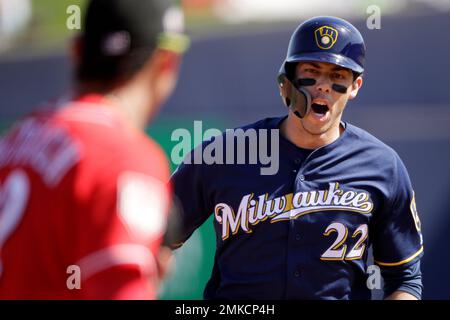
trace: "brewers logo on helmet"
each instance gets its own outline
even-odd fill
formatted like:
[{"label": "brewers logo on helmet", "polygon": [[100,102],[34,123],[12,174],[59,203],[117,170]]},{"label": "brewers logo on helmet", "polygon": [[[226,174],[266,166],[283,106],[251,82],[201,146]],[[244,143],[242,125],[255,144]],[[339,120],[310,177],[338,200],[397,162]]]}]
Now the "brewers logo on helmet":
[{"label": "brewers logo on helmet", "polygon": [[339,34],[337,30],[331,27],[327,26],[323,26],[315,30],[315,34],[317,46],[322,49],[329,49],[334,45],[337,40]]}]

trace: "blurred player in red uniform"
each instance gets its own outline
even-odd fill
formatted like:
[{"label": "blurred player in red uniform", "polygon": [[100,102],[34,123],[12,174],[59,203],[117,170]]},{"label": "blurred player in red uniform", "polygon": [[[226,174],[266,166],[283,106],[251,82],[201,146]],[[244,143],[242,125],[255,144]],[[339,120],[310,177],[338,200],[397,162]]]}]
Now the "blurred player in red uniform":
[{"label": "blurred player in red uniform", "polygon": [[187,44],[187,39],[182,33],[183,21],[181,12],[171,6],[167,0],[93,0],[89,4],[82,36],[75,42],[74,49],[76,80],[73,97],[36,112],[17,123],[0,142],[0,299],[152,299],[156,297],[158,281],[162,275],[160,250],[171,200],[170,188],[166,184],[169,178],[168,162],[159,146],[144,134],[144,129],[159,107],[172,92],[176,82],[180,57]]}]

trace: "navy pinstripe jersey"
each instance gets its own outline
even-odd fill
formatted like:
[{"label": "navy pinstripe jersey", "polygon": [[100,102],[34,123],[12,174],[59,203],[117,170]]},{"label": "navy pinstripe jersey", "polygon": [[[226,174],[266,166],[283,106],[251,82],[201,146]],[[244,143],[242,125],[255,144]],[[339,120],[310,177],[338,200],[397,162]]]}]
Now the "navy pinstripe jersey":
[{"label": "navy pinstripe jersey", "polygon": [[[395,151],[362,129],[343,122],[345,129],[341,136],[331,144],[312,150],[300,149],[279,135],[279,171],[274,175],[260,175],[261,164],[181,164],[172,177],[175,194],[181,204],[182,231],[179,240],[183,243],[213,213],[217,245],[213,271],[204,293],[206,299],[369,299],[372,295],[366,285],[368,248],[372,244],[375,263],[385,267],[414,264],[423,255],[423,246],[413,189],[406,168]],[[268,118],[247,126],[242,129],[277,129],[285,118]],[[204,149],[214,138],[200,146]]]}]

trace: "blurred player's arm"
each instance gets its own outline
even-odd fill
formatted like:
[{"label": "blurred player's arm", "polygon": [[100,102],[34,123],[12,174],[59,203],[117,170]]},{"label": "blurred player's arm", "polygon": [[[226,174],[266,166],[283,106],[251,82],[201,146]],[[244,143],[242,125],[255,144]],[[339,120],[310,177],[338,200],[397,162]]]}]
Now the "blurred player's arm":
[{"label": "blurred player's arm", "polygon": [[191,164],[182,163],[173,174],[171,178],[171,183],[173,187],[175,208],[170,216],[168,226],[168,230],[172,229],[177,231],[173,232],[168,243],[172,249],[176,249],[182,246],[193,233],[198,228],[209,218],[213,211],[212,207],[209,203],[204,178],[205,180],[204,166],[200,164],[192,164],[194,151],[186,156],[191,158]]}]

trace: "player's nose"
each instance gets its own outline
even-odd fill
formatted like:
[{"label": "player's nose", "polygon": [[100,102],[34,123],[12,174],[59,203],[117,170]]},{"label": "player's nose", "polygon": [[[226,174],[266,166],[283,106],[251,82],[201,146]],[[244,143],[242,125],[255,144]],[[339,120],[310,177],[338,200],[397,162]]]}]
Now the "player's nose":
[{"label": "player's nose", "polygon": [[316,88],[317,91],[322,92],[328,93],[331,92],[332,83],[330,83],[330,81],[324,77],[320,77],[322,78],[317,79]]}]

